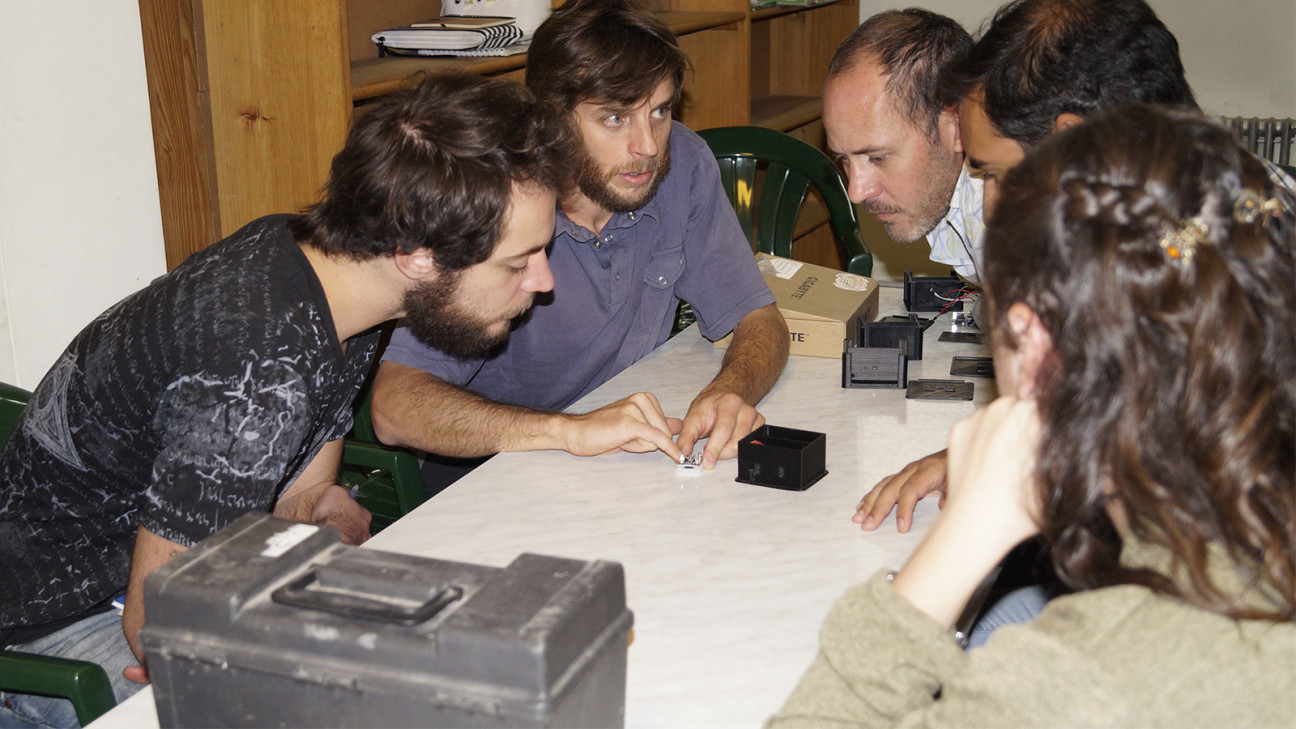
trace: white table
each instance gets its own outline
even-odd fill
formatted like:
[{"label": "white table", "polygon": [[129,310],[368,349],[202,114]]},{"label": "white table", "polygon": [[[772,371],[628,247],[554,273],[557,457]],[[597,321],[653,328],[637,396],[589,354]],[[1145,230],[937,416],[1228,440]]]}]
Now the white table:
[{"label": "white table", "polygon": [[[758,407],[770,424],[827,433],[827,475],[804,493],[736,483],[737,465],[732,459],[699,476],[682,475],[663,454],[618,454],[586,459],[555,451],[499,455],[369,541],[372,548],[503,567],[521,552],[620,561],[625,567],[629,605],[635,614],[634,639],[629,652],[626,723],[630,728],[757,727],[781,705],[816,653],[819,625],[834,599],[879,569],[900,567],[937,515],[935,500],[920,502],[910,534],[898,534],[891,519],[869,534],[850,521],[856,502],[874,483],[916,458],[944,447],[949,426],[995,396],[992,381],[977,378],[974,402],[906,400],[901,389],[841,389],[841,359],[793,356],[775,388]],[[642,390],[655,393],[668,414],[682,416],[693,396],[715,372],[723,354],[690,328],[579,402],[572,410],[586,411]],[[981,346],[937,342],[939,332],[950,328],[947,314],[925,333],[923,361],[910,362],[909,379],[949,379],[950,358],[956,354],[986,354]],[[94,728],[156,726],[151,690],[146,690],[95,722]],[[899,290],[882,289],[882,312],[899,311]]]}]

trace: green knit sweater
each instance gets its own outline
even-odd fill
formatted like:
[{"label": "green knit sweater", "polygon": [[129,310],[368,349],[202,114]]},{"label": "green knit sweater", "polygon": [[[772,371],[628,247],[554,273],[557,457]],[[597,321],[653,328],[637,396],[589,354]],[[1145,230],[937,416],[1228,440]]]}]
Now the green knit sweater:
[{"label": "green knit sweater", "polygon": [[[846,593],[831,610],[822,629],[820,653],[781,711],[766,723],[770,729],[797,727],[1148,727],[1296,727],[1296,623],[1236,621],[1140,587],[1122,586],[1083,592],[1053,600],[1033,622],[999,629],[985,645],[965,653],[943,628],[894,592],[882,573]],[[1122,563],[1155,566],[1168,564],[1167,554],[1149,547],[1126,545]],[[1248,593],[1234,574],[1226,570],[1224,587]]]}]

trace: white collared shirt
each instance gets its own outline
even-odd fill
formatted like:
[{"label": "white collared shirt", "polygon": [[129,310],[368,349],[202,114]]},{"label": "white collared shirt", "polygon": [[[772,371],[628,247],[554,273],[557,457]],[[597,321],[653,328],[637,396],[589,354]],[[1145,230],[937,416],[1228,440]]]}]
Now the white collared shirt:
[{"label": "white collared shirt", "polygon": [[965,164],[961,170],[952,197],[948,213],[927,236],[931,251],[930,260],[950,265],[962,277],[973,282],[979,281],[979,269],[984,238],[983,184],[981,179],[971,176]]}]

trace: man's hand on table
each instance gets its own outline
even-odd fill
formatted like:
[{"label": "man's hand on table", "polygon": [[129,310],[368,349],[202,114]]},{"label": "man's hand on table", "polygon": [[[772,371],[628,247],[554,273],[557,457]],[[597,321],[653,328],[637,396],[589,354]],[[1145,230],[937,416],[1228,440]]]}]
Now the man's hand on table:
[{"label": "man's hand on table", "polygon": [[680,432],[682,421],[665,415],[656,397],[650,393],[640,392],[585,414],[563,416],[566,420],[566,432],[563,436],[565,450],[577,456],[592,456],[621,451],[640,453],[659,450],[678,463],[683,453],[674,441],[674,435]]},{"label": "man's hand on table", "polygon": [[370,537],[370,527],[372,516],[369,511],[352,499],[348,490],[338,485],[334,484],[326,487],[321,493],[314,505],[311,514],[311,522],[318,524],[331,525],[338,529],[344,544],[360,545]]},{"label": "man's hand on table", "polygon": [[946,449],[912,462],[897,473],[883,479],[860,501],[852,520],[860,525],[863,530],[870,531],[878,527],[894,507],[896,511],[896,524],[898,532],[905,533],[910,528],[916,503],[933,492],[940,492],[941,503],[943,507],[946,485],[948,457]]},{"label": "man's hand on table", "polygon": [[703,453],[702,467],[706,470],[713,470],[719,460],[733,458],[737,455],[738,442],[765,423],[765,418],[751,405],[735,393],[704,390],[692,403],[685,417],[676,442],[683,453],[692,453],[697,441],[704,437],[709,438]]}]

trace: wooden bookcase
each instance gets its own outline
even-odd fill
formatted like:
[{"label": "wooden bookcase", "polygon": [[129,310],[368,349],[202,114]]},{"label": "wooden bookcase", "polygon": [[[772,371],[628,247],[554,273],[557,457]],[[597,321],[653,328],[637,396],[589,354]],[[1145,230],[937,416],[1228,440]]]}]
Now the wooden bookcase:
[{"label": "wooden bookcase", "polygon": [[[368,37],[377,31],[438,14],[437,0],[142,0],[140,4],[168,268],[261,215],[299,210],[316,199],[356,109],[399,88],[413,72],[455,69],[522,80],[525,56],[477,59],[380,59]],[[648,0],[679,38],[694,67],[686,78],[680,120],[694,128],[753,123],[785,130],[822,145],[819,96],[827,63],[838,42],[858,23],[858,0],[843,0],[810,8],[781,8],[752,12],[748,0]]]},{"label": "wooden bookcase", "polygon": [[[750,20],[750,54],[751,124],[780,130],[798,137],[821,149],[827,147],[822,122],[822,89],[826,79],[828,65],[838,45],[859,23],[859,0],[838,0],[833,3],[801,8],[781,6],[752,12]],[[794,249],[796,258],[832,268],[844,269],[846,262],[841,255],[829,227],[826,209],[815,194],[807,199],[796,225]]]}]

